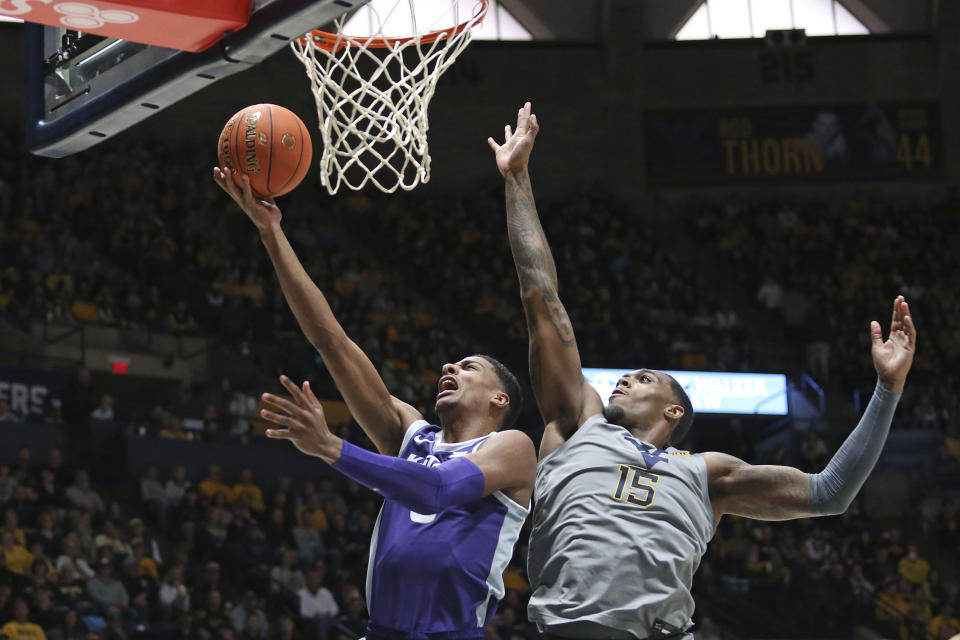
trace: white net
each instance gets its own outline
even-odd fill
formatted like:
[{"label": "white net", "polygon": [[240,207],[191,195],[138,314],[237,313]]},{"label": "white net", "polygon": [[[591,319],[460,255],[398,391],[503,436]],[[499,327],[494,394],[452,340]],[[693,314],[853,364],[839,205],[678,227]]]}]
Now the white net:
[{"label": "white net", "polygon": [[[410,0],[375,0],[352,15],[345,15],[336,21],[336,34],[315,31],[292,43],[292,48],[305,66],[317,104],[323,149],[320,161],[321,181],[331,195],[343,186],[359,191],[369,183],[389,194],[399,189],[410,190],[430,179],[430,159],[427,139],[428,125],[427,110],[439,77],[455,60],[470,41],[471,29],[484,19],[487,0],[431,0],[423,4]],[[398,18],[402,16],[405,30],[396,35]],[[359,22],[364,33],[355,36],[352,30]],[[432,8],[426,13],[416,5],[427,5]]]}]

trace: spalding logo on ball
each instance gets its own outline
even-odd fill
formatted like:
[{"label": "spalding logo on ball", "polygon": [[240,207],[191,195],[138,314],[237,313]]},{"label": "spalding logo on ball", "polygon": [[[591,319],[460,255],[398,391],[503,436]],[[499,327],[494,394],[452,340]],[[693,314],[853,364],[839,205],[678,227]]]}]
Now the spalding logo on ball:
[{"label": "spalding logo on ball", "polygon": [[305,126],[298,116],[286,108],[272,104],[258,104],[247,107],[233,115],[226,123],[219,138],[218,149],[219,165],[225,169],[230,169],[235,183],[242,188],[242,175],[248,175],[253,193],[261,198],[272,198],[286,194],[300,184],[310,169],[312,160],[312,142]]}]

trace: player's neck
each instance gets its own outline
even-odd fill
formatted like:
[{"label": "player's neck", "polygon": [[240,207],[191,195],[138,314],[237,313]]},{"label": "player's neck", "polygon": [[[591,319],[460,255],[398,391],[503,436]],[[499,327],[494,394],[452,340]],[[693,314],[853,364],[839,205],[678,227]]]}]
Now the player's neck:
[{"label": "player's neck", "polygon": [[659,448],[665,448],[663,433],[669,434],[669,425],[663,424],[651,424],[648,422],[641,422],[640,419],[632,420],[620,407],[609,407],[605,410],[604,415],[608,422],[622,427],[628,431],[634,438],[651,444]]},{"label": "player's neck", "polygon": [[625,427],[631,434],[634,438],[650,444],[659,449],[665,448],[666,446],[657,435],[657,428],[652,429],[643,427]]},{"label": "player's neck", "polygon": [[484,436],[497,430],[497,425],[484,417],[475,416],[440,416],[440,425],[443,429],[445,442],[450,443],[467,441]]}]

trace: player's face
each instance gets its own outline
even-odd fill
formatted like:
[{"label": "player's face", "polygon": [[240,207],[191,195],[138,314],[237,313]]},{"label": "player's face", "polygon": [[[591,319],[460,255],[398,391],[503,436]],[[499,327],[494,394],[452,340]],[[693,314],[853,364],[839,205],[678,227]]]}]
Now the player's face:
[{"label": "player's face", "polygon": [[640,369],[621,376],[608,401],[608,413],[621,416],[623,421],[642,424],[652,424],[663,418],[664,410],[674,403],[668,376],[660,372],[647,369]]},{"label": "player's face", "polygon": [[476,356],[470,356],[458,362],[445,364],[442,369],[442,375],[438,383],[438,393],[436,399],[436,412],[441,413],[454,407],[481,410],[500,389],[499,381],[492,366],[486,359]]}]

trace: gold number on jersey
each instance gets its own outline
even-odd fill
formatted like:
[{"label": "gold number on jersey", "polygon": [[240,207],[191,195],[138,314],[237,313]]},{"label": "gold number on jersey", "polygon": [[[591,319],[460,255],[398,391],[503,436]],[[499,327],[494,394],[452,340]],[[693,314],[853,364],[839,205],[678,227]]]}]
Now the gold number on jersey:
[{"label": "gold number on jersey", "polygon": [[652,503],[656,494],[655,484],[659,482],[659,475],[638,467],[620,465],[618,482],[613,498],[618,501],[627,503],[640,508],[648,508]]}]

